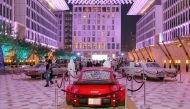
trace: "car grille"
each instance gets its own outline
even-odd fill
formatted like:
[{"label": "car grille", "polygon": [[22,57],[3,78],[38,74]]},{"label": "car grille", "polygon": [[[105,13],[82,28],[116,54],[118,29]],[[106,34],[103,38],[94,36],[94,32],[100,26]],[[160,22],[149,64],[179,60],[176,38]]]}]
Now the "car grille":
[{"label": "car grille", "polygon": [[[78,103],[79,101],[79,105],[88,105],[88,98],[79,98]],[[102,105],[110,105],[111,103],[111,99],[107,98],[103,98],[102,101]]]}]

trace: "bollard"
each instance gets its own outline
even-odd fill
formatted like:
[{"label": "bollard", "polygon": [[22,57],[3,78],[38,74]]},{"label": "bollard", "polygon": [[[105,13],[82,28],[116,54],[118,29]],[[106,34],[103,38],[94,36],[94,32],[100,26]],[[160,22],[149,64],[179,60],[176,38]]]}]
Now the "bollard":
[{"label": "bollard", "polygon": [[41,85],[43,86],[43,80],[42,82],[43,74],[44,73],[41,73],[41,79],[40,77],[41,81]]},{"label": "bollard", "polygon": [[189,72],[189,60],[186,60],[186,72]]},{"label": "bollard", "polygon": [[182,79],[182,75],[180,70],[180,79],[179,83],[183,83]]},{"label": "bollard", "polygon": [[[131,75],[132,79],[131,80],[131,89],[133,90],[133,75]],[[133,92],[132,90],[131,92],[131,96],[133,96]]]},{"label": "bollard", "polygon": [[126,80],[125,91],[126,89],[125,94],[125,109],[127,109],[127,98],[128,100],[127,93],[127,89],[128,91],[127,84],[127,77],[126,75]]},{"label": "bollard", "polygon": [[55,83],[54,87],[55,85],[55,109],[58,109],[57,100],[57,96],[58,98],[57,93],[57,88],[56,84],[58,83]]},{"label": "bollard", "polygon": [[150,109],[150,105],[149,107],[146,103],[146,80],[147,78],[144,73],[144,67],[143,69],[143,75],[144,89],[144,104],[139,107],[142,109]]},{"label": "bollard", "polygon": [[182,78],[182,74],[180,70],[180,62],[178,62],[177,67],[177,72],[180,72],[180,78],[179,83],[183,83]]}]

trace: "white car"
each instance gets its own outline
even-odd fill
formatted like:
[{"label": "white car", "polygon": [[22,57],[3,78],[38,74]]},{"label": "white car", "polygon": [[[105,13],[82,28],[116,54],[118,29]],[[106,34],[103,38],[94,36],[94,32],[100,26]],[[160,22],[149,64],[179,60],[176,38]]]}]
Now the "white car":
[{"label": "white car", "polygon": [[131,74],[143,77],[143,73],[145,77],[150,78],[148,77],[155,78],[164,79],[165,77],[169,77],[173,78],[177,76],[177,72],[175,68],[164,68],[160,67],[160,65],[158,63],[154,62],[135,62],[134,61],[133,66],[121,67],[121,69],[122,73]]},{"label": "white car", "polygon": [[[45,73],[46,69],[45,63],[40,63],[34,66],[35,67],[26,68],[25,67],[24,72],[27,76],[31,76],[31,78],[42,77],[40,76],[44,77],[43,74]],[[58,75],[63,75],[63,72],[64,74],[67,70],[67,68],[65,67],[61,67],[56,64],[53,64],[52,68],[53,72],[53,76]]]}]

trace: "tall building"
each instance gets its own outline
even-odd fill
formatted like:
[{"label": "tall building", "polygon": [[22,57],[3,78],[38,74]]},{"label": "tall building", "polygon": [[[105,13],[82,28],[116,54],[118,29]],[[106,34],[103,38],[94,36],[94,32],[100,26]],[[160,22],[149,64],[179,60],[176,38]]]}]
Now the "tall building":
[{"label": "tall building", "polygon": [[154,45],[158,43],[159,41],[159,35],[162,31],[162,8],[161,4],[158,4],[153,6],[143,15],[143,17],[137,22],[136,27],[136,49],[144,48],[145,47]]},{"label": "tall building", "polygon": [[64,48],[68,50],[72,51],[72,10],[66,10],[68,11],[64,11],[64,19],[65,17],[64,22],[65,22],[64,29]]},{"label": "tall building", "polygon": [[160,38],[161,41],[171,42],[179,37],[190,37],[190,1],[188,0],[164,0],[162,1],[163,5],[163,33],[161,37]]},{"label": "tall building", "polygon": [[64,38],[65,40],[64,33],[64,26],[65,24],[64,19],[65,19],[64,15],[64,11],[55,11],[54,13],[57,18],[58,22],[57,29],[58,38],[58,42],[59,48],[65,49],[64,48]]},{"label": "tall building", "polygon": [[16,32],[17,32],[19,37],[27,39],[25,40],[27,41],[39,43],[45,46],[56,49],[58,48],[58,44],[57,37],[58,37],[57,32],[57,23],[58,25],[57,19],[50,9],[47,7],[43,1],[33,0],[15,0],[15,27],[14,27]]},{"label": "tall building", "polygon": [[11,27],[13,26],[14,22],[13,23],[14,19],[13,21],[14,15],[14,9],[13,11],[14,7],[14,1],[12,0],[0,0],[0,34],[6,34],[4,35],[12,34],[11,31],[12,28]]},{"label": "tall building", "polygon": [[[152,57],[157,62],[161,65],[168,67],[169,65],[171,68],[171,63],[174,67],[175,64],[180,64],[181,68],[183,68],[189,66],[190,56],[190,50],[189,52],[190,46],[190,1],[189,0],[144,0],[140,1],[136,1],[132,6],[132,7],[128,13],[128,15],[144,15],[141,19],[137,24],[137,44],[136,42],[137,48],[133,51],[129,53],[132,60],[144,60],[149,57]],[[155,19],[155,24],[154,26],[150,26],[150,28],[144,28],[150,23],[154,21]],[[147,34],[146,33],[150,31],[155,30],[153,35]],[[161,1],[161,7],[159,6],[154,5],[154,4],[159,2]],[[156,16],[152,15],[151,19],[147,19],[154,12]],[[157,41],[155,42],[157,43],[151,43],[151,41],[152,37],[153,38],[153,42]],[[157,15],[156,14],[155,12],[162,13]],[[141,5],[138,5],[139,2],[141,2]],[[156,22],[160,24],[156,25]],[[156,36],[156,38],[153,37]]]},{"label": "tall building", "polygon": [[119,5],[74,5],[73,8],[73,32],[72,37],[73,37],[72,41],[73,45],[73,52],[79,52],[85,56],[90,56],[94,54],[102,54],[107,55],[110,57],[114,56],[120,53],[121,47],[121,6]]},{"label": "tall building", "polygon": [[70,49],[71,52],[72,50],[72,10],[68,10],[64,11],[55,11],[54,13],[58,20],[58,35],[59,43],[59,47],[63,49],[68,49],[66,50]]}]

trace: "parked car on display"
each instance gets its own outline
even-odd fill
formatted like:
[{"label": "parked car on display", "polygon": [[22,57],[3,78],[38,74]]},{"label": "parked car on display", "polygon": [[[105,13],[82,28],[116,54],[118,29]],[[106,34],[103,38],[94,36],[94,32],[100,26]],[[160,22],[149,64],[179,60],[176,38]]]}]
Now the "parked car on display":
[{"label": "parked car on display", "polygon": [[84,68],[81,72],[78,79],[72,84],[67,86],[66,91],[66,102],[68,105],[79,106],[87,106],[91,107],[100,106],[113,106],[124,105],[125,103],[125,86],[121,84],[118,82],[112,69],[108,68],[92,67],[90,68]]},{"label": "parked car on display", "polygon": [[177,72],[175,68],[164,68],[160,67],[160,65],[158,63],[154,62],[130,62],[133,63],[132,66],[121,67],[120,71],[123,73],[130,74],[132,74],[143,77],[143,73],[145,77],[150,78],[148,77],[155,78],[164,79],[165,77],[169,77],[173,78],[177,76]]},{"label": "parked car on display", "polygon": [[[32,67],[26,68],[24,68],[24,72],[26,75],[31,77],[32,78],[41,77],[41,75],[44,79],[44,74],[46,70],[46,68],[45,63],[40,63]],[[53,72],[53,76],[58,75],[59,76],[63,74],[63,73],[67,71],[67,68],[60,66],[56,64],[53,64],[52,66]]]}]

